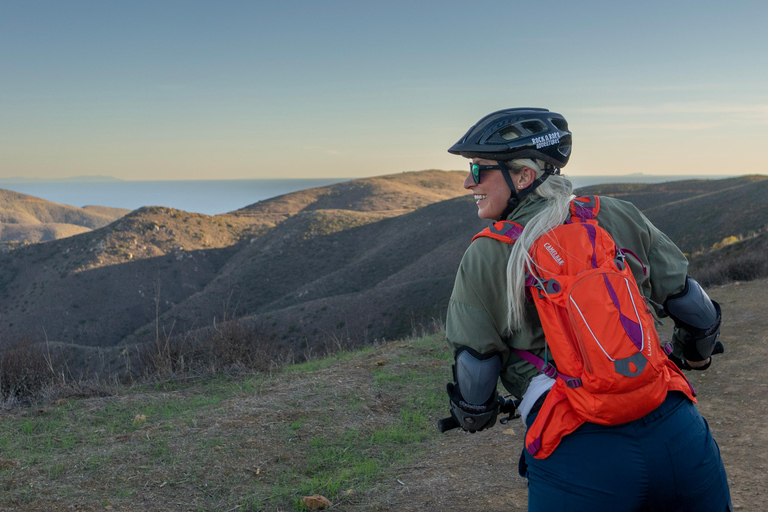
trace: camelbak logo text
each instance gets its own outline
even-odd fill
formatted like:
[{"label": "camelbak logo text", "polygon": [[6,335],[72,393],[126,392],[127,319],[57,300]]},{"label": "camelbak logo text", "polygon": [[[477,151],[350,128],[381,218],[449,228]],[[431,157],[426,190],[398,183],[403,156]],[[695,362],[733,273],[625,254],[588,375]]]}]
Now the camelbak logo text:
[{"label": "camelbak logo text", "polygon": [[531,142],[536,144],[537,149],[554,145],[559,143],[560,137],[560,132],[555,132],[543,136],[531,138]]},{"label": "camelbak logo text", "polygon": [[545,249],[550,253],[553,258],[558,264],[558,265],[562,266],[564,262],[555,249],[548,242],[544,244]]}]

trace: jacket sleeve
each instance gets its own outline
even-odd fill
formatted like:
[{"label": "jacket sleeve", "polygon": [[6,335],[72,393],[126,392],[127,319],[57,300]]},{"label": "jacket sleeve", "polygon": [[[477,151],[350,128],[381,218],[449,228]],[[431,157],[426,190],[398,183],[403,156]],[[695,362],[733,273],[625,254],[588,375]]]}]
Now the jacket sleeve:
[{"label": "jacket sleeve", "polygon": [[506,278],[504,268],[494,261],[493,254],[501,243],[488,239],[479,239],[468,248],[459,266],[448,308],[446,324],[446,335],[449,346],[454,353],[461,346],[467,346],[481,353],[499,352],[505,360],[510,351],[502,339],[502,333],[506,328]]},{"label": "jacket sleeve", "polygon": [[466,251],[459,267],[448,307],[446,323],[446,334],[448,345],[454,354],[459,347],[467,346],[483,354],[497,352],[502,356],[502,383],[509,392],[520,398],[528,383],[538,370],[515,354],[510,354],[509,346],[529,350],[534,350],[543,348],[543,334],[533,306],[529,311],[532,320],[528,328],[513,335],[510,330],[507,316],[508,308],[507,304],[506,265],[510,247],[501,242],[487,238],[479,238]]}]

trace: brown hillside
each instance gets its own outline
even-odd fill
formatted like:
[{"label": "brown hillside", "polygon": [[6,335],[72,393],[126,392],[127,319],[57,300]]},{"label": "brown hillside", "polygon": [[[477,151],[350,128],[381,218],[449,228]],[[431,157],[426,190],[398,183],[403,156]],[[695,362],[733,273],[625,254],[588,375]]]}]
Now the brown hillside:
[{"label": "brown hillside", "polygon": [[352,210],[366,212],[389,210],[414,210],[435,202],[459,196],[465,193],[462,186],[466,173],[455,171],[444,171],[430,170],[367,178],[296,192],[263,201],[236,211],[234,215],[256,215],[294,213],[301,211],[322,210]]},{"label": "brown hillside", "polygon": [[697,196],[644,210],[649,219],[681,247],[686,252],[697,252],[709,250],[713,245],[730,236],[752,236],[768,228],[768,178],[754,181],[748,181],[740,185],[724,188],[719,191],[704,195]]},{"label": "brown hillside", "polygon": [[[187,328],[201,321],[205,324],[222,317],[225,301],[232,315],[249,316],[273,339],[303,347],[335,337],[360,342],[377,338],[391,339],[411,332],[414,324],[441,317],[449,296],[458,263],[473,234],[484,228],[487,222],[477,218],[474,204],[469,196],[437,203],[408,214],[322,236],[305,237],[307,218],[316,212],[296,215],[238,253],[206,288],[163,316],[163,324]],[[151,332],[151,326],[147,324],[141,331]]]},{"label": "brown hillside", "polygon": [[682,200],[687,200],[713,193],[718,193],[728,189],[768,180],[768,176],[758,175],[752,175],[725,179],[707,180],[693,180],[675,181],[655,184],[623,183],[596,185],[582,188],[578,192],[587,195],[598,195],[609,196],[631,202],[644,211],[660,206],[667,205]]},{"label": "brown hillside", "polygon": [[[224,266],[237,254],[246,250],[245,265],[254,248],[282,246],[287,252],[295,249],[295,240],[307,240],[380,220],[459,193],[452,189],[457,174],[433,171],[415,179],[413,173],[361,180],[375,185],[364,187],[368,194],[387,196],[372,203],[378,211],[357,211],[349,209],[350,204],[366,205],[371,197],[354,192],[355,200],[342,200],[336,192],[325,190],[318,197],[329,194],[348,206],[339,210],[311,210],[297,215],[273,236],[261,238],[263,233],[291,217],[292,213],[262,214],[236,214],[208,216],[159,207],[142,208],[106,227],[77,236],[43,245],[34,245],[0,256],[0,312],[10,333],[42,335],[44,329],[49,339],[62,342],[107,346],[115,344],[134,331],[155,331],[145,327],[159,314],[169,311],[192,296],[206,294],[205,310],[188,325],[203,326],[222,311],[232,285],[217,285],[233,281]],[[283,195],[281,204],[302,204]],[[205,292],[210,282],[222,294]],[[447,180],[451,187],[442,185]]]},{"label": "brown hillside", "polygon": [[[76,236],[43,244],[36,244],[5,254],[0,272],[0,308],[9,330],[38,336],[44,331],[50,339],[87,345],[115,345],[125,336],[154,317],[156,310],[162,312],[204,287],[232,255],[241,237],[251,235],[262,226],[236,217],[199,215],[162,207],[146,207],[135,211],[106,227]],[[162,300],[155,303],[158,293]]]},{"label": "brown hillside", "polygon": [[[360,180],[364,186],[357,187],[354,182],[283,196],[228,215],[208,216],[159,207],[140,209],[103,228],[66,239],[31,246],[0,256],[0,311],[7,334],[30,334],[70,345],[111,346],[154,338],[157,316],[161,333],[203,328],[224,317],[245,316],[278,345],[309,351],[315,343],[341,339],[355,343],[410,334],[415,325],[442,317],[458,263],[472,236],[488,224],[476,217],[476,208],[468,196],[444,200],[436,196],[465,194],[458,179],[462,173],[427,171]],[[709,238],[719,243],[732,228],[759,225],[746,214],[753,211],[760,221],[768,180],[749,178],[675,185],[675,190],[689,190],[687,199],[676,195],[672,203],[647,209],[649,217],[676,240],[691,237],[690,245],[710,247]],[[435,199],[435,203],[415,209],[414,205]],[[375,200],[390,193],[386,202],[376,204]],[[665,226],[671,217],[679,225]],[[716,215],[716,219],[700,220],[707,215]],[[757,207],[741,208],[752,201]],[[446,184],[457,187],[450,194]]]},{"label": "brown hillside", "polygon": [[87,206],[82,208],[50,202],[36,197],[7,190],[0,189],[0,241],[5,242],[17,241],[40,242],[74,235],[93,229],[103,227],[130,212],[130,210],[115,208]]},{"label": "brown hillside", "polygon": [[640,208],[647,217],[685,251],[690,253],[708,250],[715,244],[730,236],[752,236],[768,227],[768,177],[755,175],[721,180],[697,180],[644,185],[634,184],[617,184],[586,187],[579,193],[606,195],[630,201]]},{"label": "brown hillside", "polygon": [[48,241],[71,236],[91,231],[91,228],[73,224],[49,223],[37,223],[33,224],[21,223],[8,224],[0,223],[0,242],[25,242],[32,243]]}]

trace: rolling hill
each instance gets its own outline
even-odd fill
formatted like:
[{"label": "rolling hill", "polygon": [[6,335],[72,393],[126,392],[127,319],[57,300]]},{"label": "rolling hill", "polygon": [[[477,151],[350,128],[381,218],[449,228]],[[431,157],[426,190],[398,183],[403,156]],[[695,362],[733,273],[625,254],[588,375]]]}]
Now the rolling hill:
[{"label": "rolling hill", "polygon": [[[105,227],[70,238],[25,247],[0,256],[0,307],[5,335],[28,335],[39,339],[45,333],[49,340],[91,346],[113,346],[138,330],[137,336],[160,314],[165,314],[190,297],[202,294],[205,298],[206,310],[184,327],[202,327],[221,315],[229,290],[222,296],[216,295],[234,266],[251,265],[248,258],[257,247],[293,251],[297,241],[328,237],[335,233],[415,210],[425,204],[462,195],[463,173],[428,171],[361,180],[352,190],[354,201],[343,192],[350,187],[345,183],[314,189],[311,194],[298,192],[299,199],[282,196],[230,214],[207,216],[159,207],[142,208]],[[312,209],[319,199],[328,209]],[[205,291],[210,283],[214,283],[212,294]]]},{"label": "rolling hill", "polygon": [[50,202],[40,198],[3,189],[0,189],[0,242],[42,242],[72,236],[105,226],[130,212],[130,210],[97,206],[86,206],[82,208]]},{"label": "rolling hill", "polygon": [[587,187],[580,191],[586,194],[606,195],[633,202],[658,227],[670,237],[684,252],[693,253],[707,251],[715,244],[728,237],[743,235],[752,236],[768,228],[768,176],[754,175],[720,180],[694,180],[645,185],[627,184],[618,184]]},{"label": "rolling hill", "polygon": [[[24,335],[48,339],[68,347],[124,347],[170,333],[205,328],[226,318],[242,317],[275,346],[300,355],[320,343],[339,342],[352,345],[409,335],[419,324],[442,318],[459,261],[472,236],[488,224],[476,216],[476,206],[462,188],[463,172],[423,171],[353,181],[281,196],[224,215],[208,216],[159,207],[139,209],[102,228],[65,239],[27,246],[0,256],[0,311],[5,338]],[[737,260],[729,256],[737,250],[745,262],[764,249],[768,179],[760,175],[717,181],[695,181],[650,185],[615,185],[584,188],[580,193],[599,193],[637,201],[651,220],[694,256],[691,271],[726,276],[723,265]]]}]

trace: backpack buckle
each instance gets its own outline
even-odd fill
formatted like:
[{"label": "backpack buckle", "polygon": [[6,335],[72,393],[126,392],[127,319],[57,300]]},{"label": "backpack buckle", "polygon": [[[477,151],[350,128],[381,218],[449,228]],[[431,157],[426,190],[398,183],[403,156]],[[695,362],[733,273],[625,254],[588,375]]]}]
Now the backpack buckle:
[{"label": "backpack buckle", "polygon": [[531,276],[533,279],[532,285],[528,285],[528,281],[526,281],[526,286],[531,286],[539,290],[539,296],[542,297],[542,292],[547,295],[551,294],[555,294],[559,293],[562,289],[562,287],[558,281],[554,279],[543,279],[535,276]]},{"label": "backpack buckle", "polygon": [[570,388],[577,388],[582,386],[582,382],[580,378],[569,378],[565,380],[566,385]]},{"label": "backpack buckle", "polygon": [[558,372],[556,368],[551,364],[548,364],[541,370],[543,374],[550,378],[554,379],[558,376]]}]

